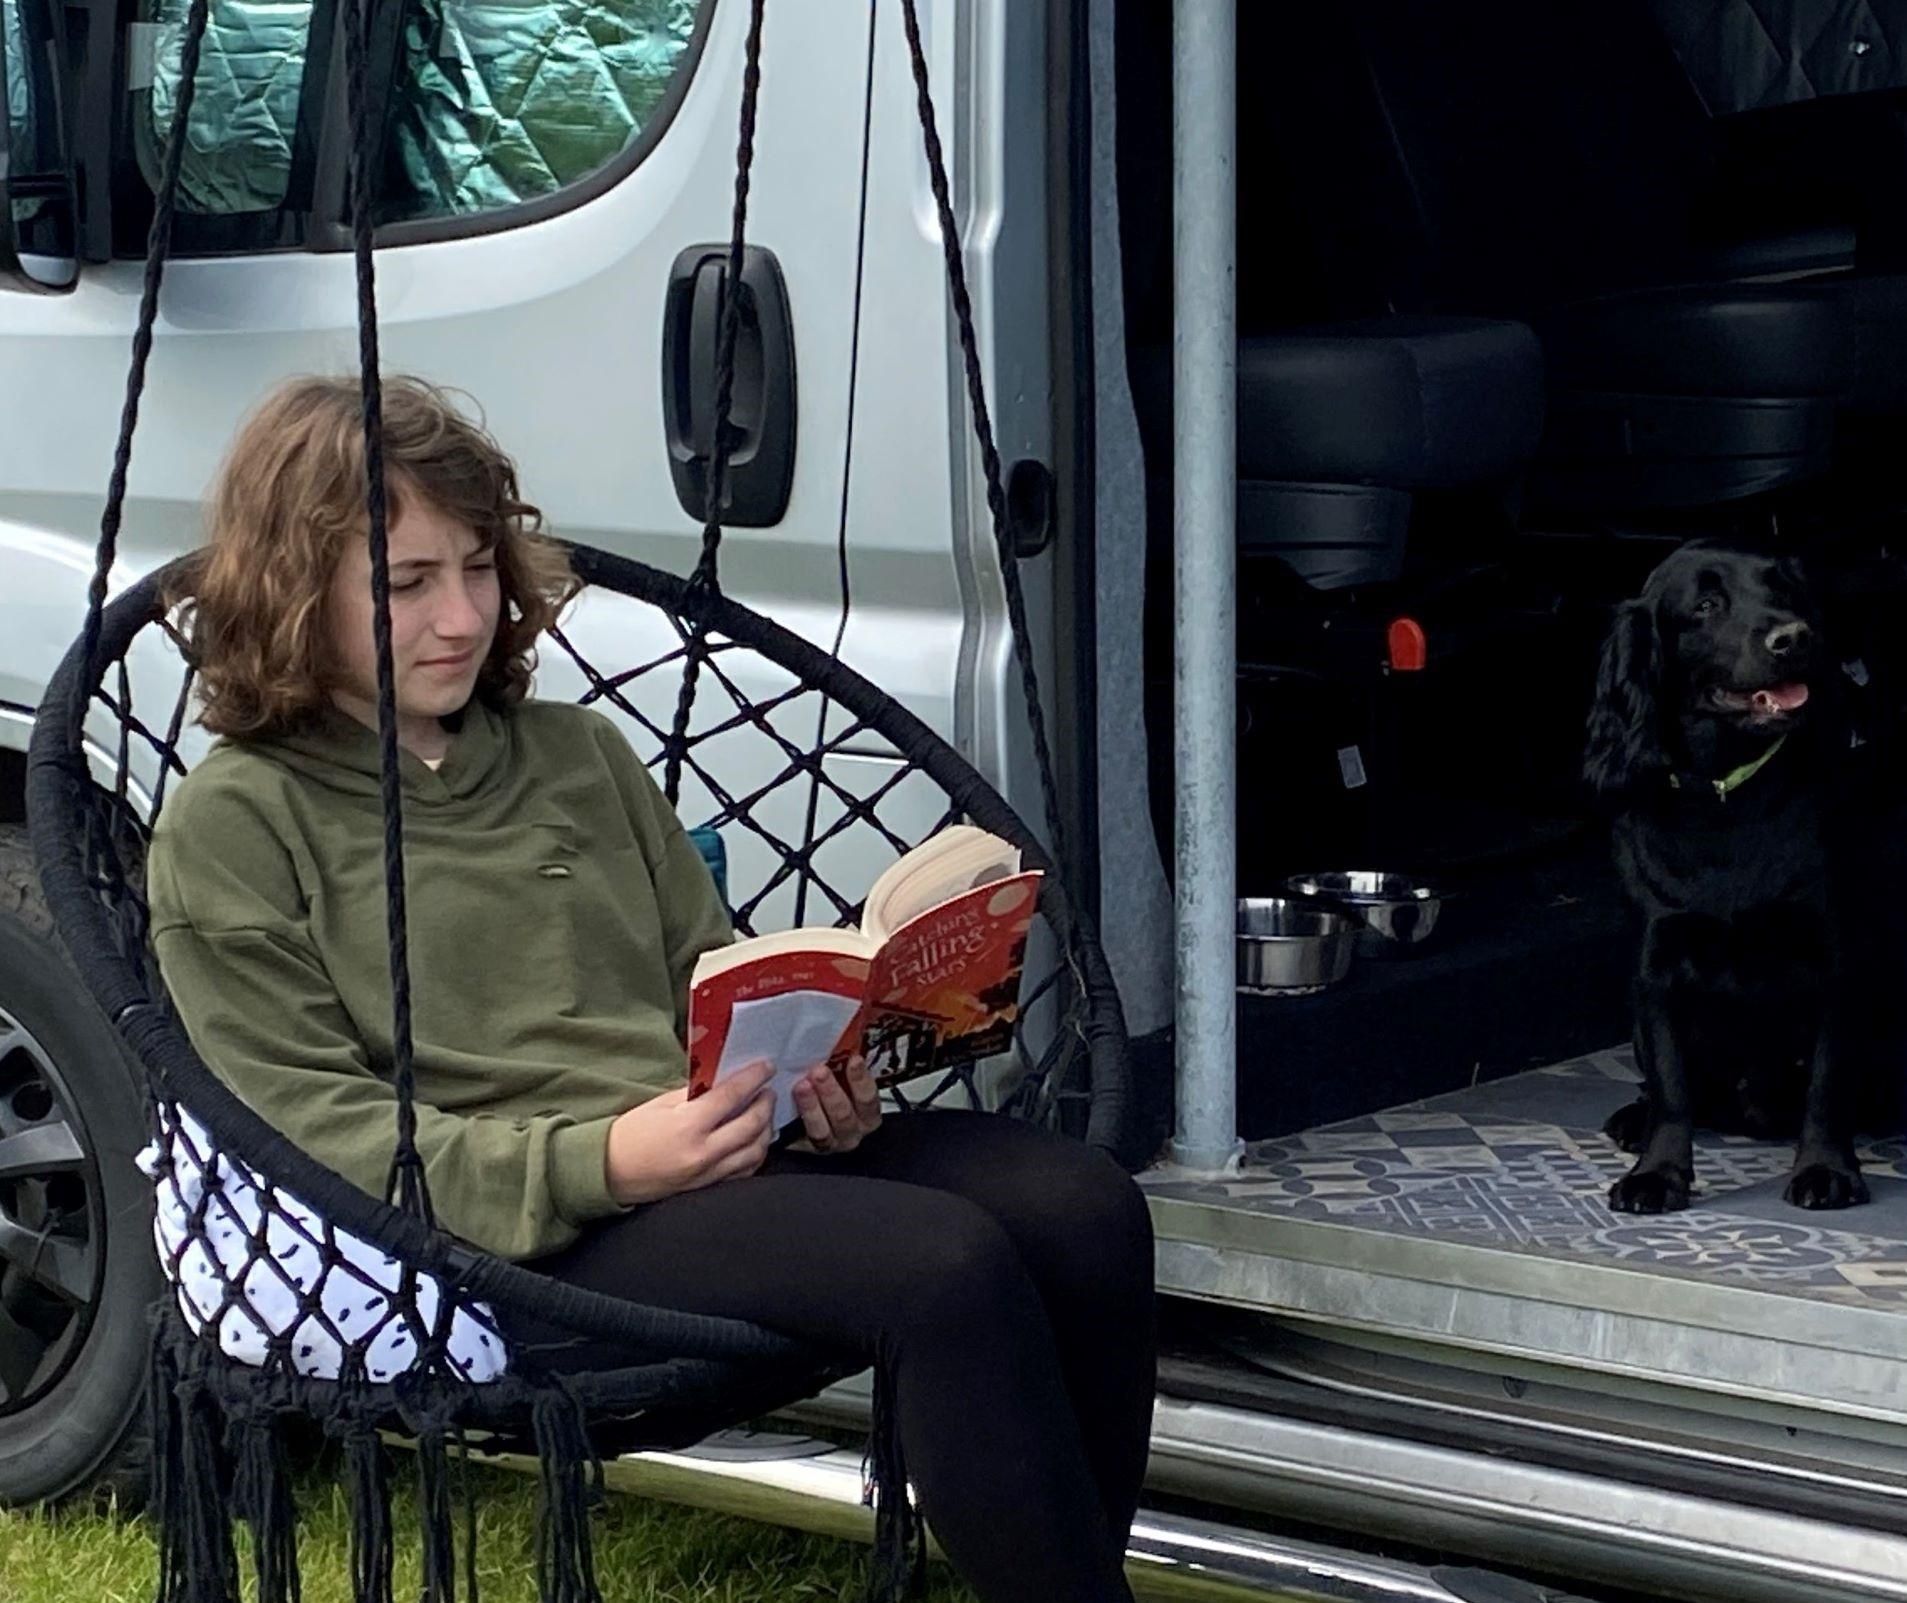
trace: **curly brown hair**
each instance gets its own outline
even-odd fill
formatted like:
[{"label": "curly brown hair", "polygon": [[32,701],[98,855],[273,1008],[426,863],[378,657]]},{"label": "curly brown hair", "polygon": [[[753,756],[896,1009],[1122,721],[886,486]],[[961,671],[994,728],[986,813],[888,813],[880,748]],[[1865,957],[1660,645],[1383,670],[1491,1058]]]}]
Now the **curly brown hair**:
[{"label": "curly brown hair", "polygon": [[[298,377],[279,386],[248,417],[233,440],[208,502],[208,539],[168,588],[167,604],[178,607],[188,658],[199,672],[200,722],[212,733],[238,739],[288,732],[328,703],[337,678],[325,619],[329,587],[348,540],[368,538],[360,387],[354,377]],[[502,603],[497,631],[477,683],[476,694],[499,711],[525,699],[536,664],[535,643],[579,589],[564,547],[543,534],[543,514],[520,495],[515,465],[482,425],[456,408],[447,391],[416,378],[397,376],[383,382],[383,447],[392,520],[412,495],[468,525],[496,555]]]}]

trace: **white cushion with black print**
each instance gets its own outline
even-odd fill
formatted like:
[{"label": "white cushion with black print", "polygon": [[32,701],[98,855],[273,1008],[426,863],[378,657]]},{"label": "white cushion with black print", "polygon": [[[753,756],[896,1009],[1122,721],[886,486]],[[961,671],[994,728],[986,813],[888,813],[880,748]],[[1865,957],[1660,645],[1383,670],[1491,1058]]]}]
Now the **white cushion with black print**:
[{"label": "white cushion with black print", "polygon": [[[155,1240],[187,1323],[195,1333],[214,1322],[221,1350],[234,1361],[263,1366],[270,1337],[291,1330],[290,1357],[296,1373],[315,1378],[338,1379],[347,1346],[362,1349],[369,1379],[383,1383],[416,1365],[415,1333],[391,1305],[403,1270],[398,1259],[327,1223],[313,1209],[217,1151],[217,1144],[192,1115],[174,1104],[160,1104],[161,1133],[138,1156],[139,1167],[156,1182]],[[468,1383],[490,1382],[506,1372],[507,1355],[488,1307],[453,1312],[447,1348],[451,1365]],[[434,1327],[442,1291],[433,1276],[417,1275],[416,1308],[426,1327]],[[266,1219],[262,1244],[258,1239],[261,1214]],[[315,1281],[316,1309],[308,1302]]]}]

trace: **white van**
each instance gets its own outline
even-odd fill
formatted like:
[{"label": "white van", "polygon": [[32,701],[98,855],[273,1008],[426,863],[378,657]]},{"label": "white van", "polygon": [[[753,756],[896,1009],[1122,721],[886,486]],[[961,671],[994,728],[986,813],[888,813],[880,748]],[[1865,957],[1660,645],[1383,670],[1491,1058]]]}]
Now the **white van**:
[{"label": "white van", "polygon": [[[1760,0],[1372,0],[1237,7],[1237,874],[1241,895],[1279,897],[1306,874],[1384,870],[1424,894],[1408,954],[1372,934],[1346,970],[1238,995],[1236,1117],[1244,1161],[1212,1174],[1171,1163],[1173,1112],[1172,10],[1154,0],[920,0],[1057,752],[1075,888],[1097,915],[1133,1034],[1168,1338],[1134,1572],[1301,1598],[1532,1603],[1568,1587],[1699,1601],[1907,1598],[1907,1144],[1879,1138],[1863,1151],[1874,1202],[1830,1217],[1783,1204],[1784,1148],[1705,1140],[1697,1208],[1640,1221],[1608,1212],[1606,1188],[1628,1166],[1600,1125],[1629,1094],[1628,936],[1613,871],[1574,782],[1590,678],[1608,607],[1687,534],[1773,528],[1886,546],[1893,423],[1907,415],[1907,280],[1889,154],[1907,116],[1907,10],[1869,5],[1822,24]],[[24,752],[44,685],[79,627],[128,360],[155,169],[175,90],[182,0],[2,0],[0,476],[0,1502],[137,1482],[143,1307],[156,1285],[134,1152],[144,1116],[126,1061],[48,938],[23,834]],[[562,536],[685,572],[698,554],[695,440],[711,336],[706,289],[728,234],[747,6],[740,0],[609,0],[589,17],[491,0],[418,0],[389,12],[376,89],[385,147],[378,270],[385,363],[468,391]],[[757,306],[737,412],[749,432],[722,569],[730,593],[849,662],[954,744],[1032,820],[1041,814],[896,5],[771,0],[749,228]],[[356,367],[355,295],[342,217],[342,55],[333,0],[216,0],[121,544],[121,584],[197,543],[200,499],[235,421],[282,376]],[[858,1456],[788,1433],[614,1466],[618,1480],[722,1506],[738,1476],[788,1520],[833,1530],[859,1495]],[[584,608],[582,634],[639,658],[638,618]],[[806,1411],[811,1428],[856,1425],[863,1401],[847,1387]],[[1180,14],[1224,24],[1228,6],[1179,0]],[[1885,640],[1859,666],[1885,692]]]}]

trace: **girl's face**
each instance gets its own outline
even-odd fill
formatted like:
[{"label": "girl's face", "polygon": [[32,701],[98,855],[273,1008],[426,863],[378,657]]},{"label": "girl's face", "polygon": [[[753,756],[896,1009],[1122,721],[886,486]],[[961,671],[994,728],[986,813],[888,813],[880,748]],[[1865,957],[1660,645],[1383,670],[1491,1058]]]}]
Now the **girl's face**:
[{"label": "girl's face", "polygon": [[[463,708],[470,699],[496,633],[501,601],[495,551],[484,549],[475,531],[413,492],[399,495],[388,531],[393,661],[400,743],[422,757],[436,758],[448,747],[448,737],[438,720]],[[374,728],[376,723],[376,662],[369,544],[353,541],[343,554],[331,583],[328,610],[334,653],[342,678],[333,698],[344,710]]]}]

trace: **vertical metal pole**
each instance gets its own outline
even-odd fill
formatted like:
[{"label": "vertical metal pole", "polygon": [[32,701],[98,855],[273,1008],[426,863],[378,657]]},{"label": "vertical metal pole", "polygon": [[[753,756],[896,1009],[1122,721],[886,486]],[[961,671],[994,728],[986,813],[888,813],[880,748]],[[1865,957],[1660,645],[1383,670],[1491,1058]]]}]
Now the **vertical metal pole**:
[{"label": "vertical metal pole", "polygon": [[1235,512],[1236,486],[1235,84],[1236,0],[1176,0],[1174,7],[1174,329],[1176,864],[1177,1055],[1175,1162],[1208,1173],[1228,1166],[1238,1150],[1236,1114],[1236,783]]}]

